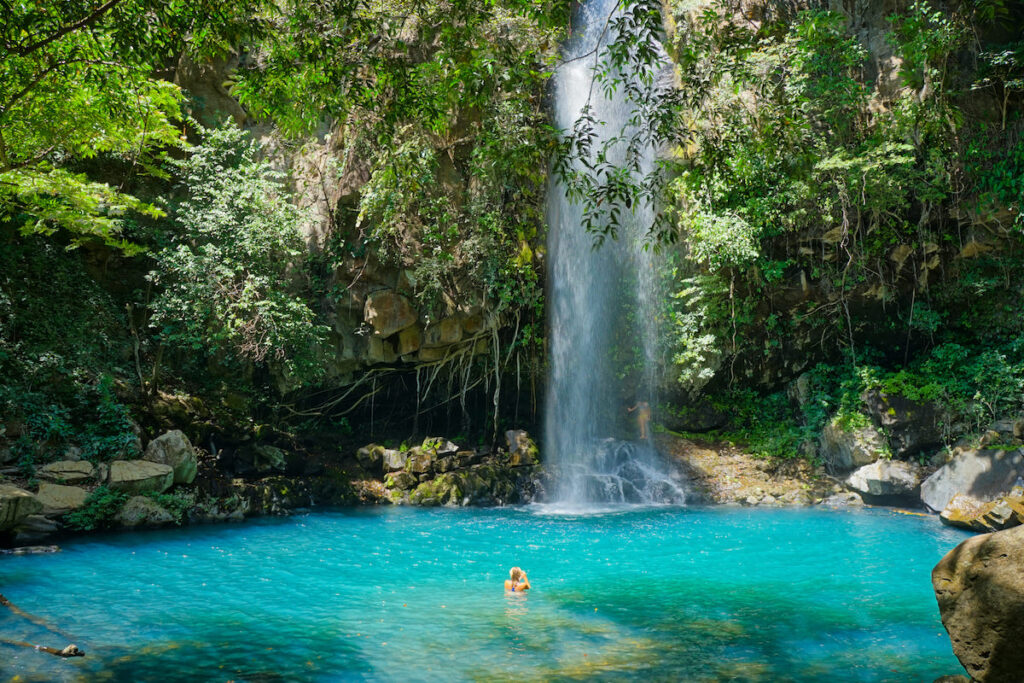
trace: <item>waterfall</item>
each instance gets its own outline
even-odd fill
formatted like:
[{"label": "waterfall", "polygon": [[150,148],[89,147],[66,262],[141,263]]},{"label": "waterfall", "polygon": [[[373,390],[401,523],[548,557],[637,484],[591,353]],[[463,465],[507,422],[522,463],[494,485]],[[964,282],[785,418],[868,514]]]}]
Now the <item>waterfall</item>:
[{"label": "waterfall", "polygon": [[[645,248],[653,216],[649,207],[640,206],[623,218],[617,239],[607,239],[601,247],[594,249],[594,236],[583,228],[581,207],[567,199],[565,186],[555,172],[549,181],[547,213],[548,233],[547,303],[549,308],[550,374],[545,413],[545,457],[556,477],[555,501],[569,505],[615,502],[632,503],[681,503],[686,499],[681,476],[651,447],[651,441],[624,441],[618,438],[629,426],[626,408],[645,402],[656,407],[656,350],[657,258],[653,249]],[[592,84],[595,58],[591,53],[607,40],[608,14],[616,9],[617,0],[591,0],[580,8],[574,34],[564,47],[563,58],[554,80],[555,123],[563,130],[570,130],[587,103],[598,122],[594,148],[623,131],[635,109],[623,98],[606,99],[599,84]],[[622,336],[632,345],[630,361],[623,360]],[[656,150],[650,149],[644,161],[647,171],[653,168]],[[624,144],[612,149],[622,157]],[[630,387],[624,386],[623,377],[632,378]]]}]

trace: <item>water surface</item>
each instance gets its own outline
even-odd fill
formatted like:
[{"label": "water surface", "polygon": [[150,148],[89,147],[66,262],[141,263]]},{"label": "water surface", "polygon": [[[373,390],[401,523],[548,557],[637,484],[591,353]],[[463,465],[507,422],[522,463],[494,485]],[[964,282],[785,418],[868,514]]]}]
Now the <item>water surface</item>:
[{"label": "water surface", "polygon": [[[930,568],[965,536],[928,519],[877,511],[646,508],[581,516],[535,506],[492,509],[376,508],[314,513],[283,519],[152,532],[88,537],[68,543],[59,555],[0,558],[0,591],[18,606],[59,626],[90,654],[84,659],[62,660],[26,649],[0,645],[0,674],[31,680],[467,681],[534,680],[851,681],[927,681],[960,670],[940,622],[930,586]],[[67,641],[0,609],[2,637],[61,647]],[[501,583],[514,563],[527,570],[535,589],[526,594],[505,594]]]}]

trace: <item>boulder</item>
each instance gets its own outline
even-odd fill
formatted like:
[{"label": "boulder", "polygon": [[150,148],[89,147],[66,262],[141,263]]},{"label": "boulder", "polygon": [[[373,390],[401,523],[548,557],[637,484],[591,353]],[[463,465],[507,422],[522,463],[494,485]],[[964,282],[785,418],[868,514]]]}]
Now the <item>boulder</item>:
[{"label": "boulder", "polygon": [[456,454],[459,450],[459,446],[448,440],[442,437],[427,437],[422,444],[422,448],[433,451],[436,456],[446,456]]},{"label": "boulder", "polygon": [[1024,487],[1014,487],[1010,494],[989,502],[980,501],[963,494],[955,495],[940,514],[940,520],[946,525],[982,532],[991,532],[1011,528],[1024,523]]},{"label": "boulder", "polygon": [[391,472],[403,470],[405,469],[408,456],[407,452],[393,449],[386,449],[382,451],[382,467],[385,472]]},{"label": "boulder", "polygon": [[833,419],[824,427],[821,437],[821,455],[832,471],[846,471],[876,462],[888,451],[884,437],[873,425],[851,428],[844,428],[838,419]]},{"label": "boulder", "polygon": [[486,454],[485,452],[473,450],[463,450],[456,453],[454,457],[456,458],[458,467],[467,467],[481,463]]},{"label": "boulder", "polygon": [[114,490],[126,492],[130,494],[161,493],[167,490],[173,484],[174,476],[173,469],[168,465],[140,460],[128,460],[126,461],[115,461],[110,464],[109,481],[109,487]]},{"label": "boulder", "polygon": [[45,482],[41,482],[36,497],[42,504],[44,512],[48,514],[62,514],[82,507],[89,495],[85,489],[73,486],[66,486]]},{"label": "boulder", "polygon": [[193,482],[198,470],[198,462],[192,445],[184,433],[179,430],[171,430],[151,441],[147,446],[142,459],[146,461],[168,465],[174,470],[174,484],[189,484]]},{"label": "boulder", "polygon": [[88,461],[82,461],[64,460],[45,465],[37,470],[37,476],[43,479],[71,483],[87,481],[93,478],[96,468]]},{"label": "boulder", "polygon": [[410,449],[406,463],[407,470],[415,474],[425,474],[433,471],[433,466],[435,458],[435,451],[418,446]]},{"label": "boulder", "polygon": [[433,348],[445,346],[459,342],[462,337],[462,327],[460,321],[455,318],[445,318],[436,323],[427,326],[423,333],[422,340],[422,347],[427,348]]},{"label": "boulder", "polygon": [[175,522],[174,516],[164,508],[147,496],[132,496],[124,505],[114,519],[122,526],[130,528],[141,527],[152,527],[165,526]]},{"label": "boulder", "polygon": [[364,306],[364,320],[372,326],[375,335],[382,338],[389,336],[415,324],[418,318],[417,313],[408,299],[404,296],[390,289],[383,289],[368,294]]},{"label": "boulder", "polygon": [[261,473],[278,472],[284,472],[287,468],[287,455],[282,449],[265,444],[261,444],[254,447],[253,452],[253,465],[256,470]]},{"label": "boulder", "polygon": [[408,472],[400,471],[388,474],[385,478],[385,486],[389,488],[396,489],[400,491],[407,491],[415,487],[419,481],[415,475]]},{"label": "boulder", "polygon": [[360,466],[368,472],[375,475],[380,474],[382,469],[382,462],[384,447],[376,444],[370,444],[358,449],[356,455],[356,459]]},{"label": "boulder", "polygon": [[368,338],[365,356],[367,361],[371,363],[383,363],[387,364],[394,363],[397,359],[397,355],[392,344],[379,337],[373,336]]},{"label": "boulder", "polygon": [[512,466],[537,465],[539,461],[539,456],[538,449],[536,445],[525,430],[508,430],[505,435],[508,448],[509,458],[508,462]]},{"label": "boulder", "polygon": [[858,494],[854,494],[851,489],[847,492],[842,494],[834,494],[821,501],[821,505],[831,508],[858,508],[864,506],[864,501]]},{"label": "boulder", "polygon": [[442,473],[453,471],[459,467],[459,462],[457,457],[453,455],[441,457],[435,461],[434,466],[435,471]]},{"label": "boulder", "polygon": [[934,512],[944,510],[956,494],[961,493],[981,501],[990,501],[1009,493],[1011,489],[1024,474],[1024,456],[1020,449],[1011,451],[997,450],[971,450],[963,451],[947,464],[940,468],[921,484],[921,497],[926,506]]},{"label": "boulder", "polygon": [[49,518],[44,515],[30,515],[24,519],[12,530],[14,543],[18,545],[33,543],[37,543],[46,539],[59,531],[59,526],[56,520]]},{"label": "boulder", "polygon": [[917,497],[921,483],[921,467],[915,464],[901,461],[880,460],[854,470],[845,480],[846,485],[860,494],[867,500],[882,503],[902,502]]},{"label": "boulder", "polygon": [[31,493],[13,485],[7,484],[0,484],[0,531],[6,531],[17,526],[28,517],[40,512],[43,507],[42,503]]},{"label": "boulder", "polygon": [[924,450],[941,445],[942,439],[940,413],[934,404],[917,402],[898,395],[888,394],[875,390],[866,392],[862,397],[874,422],[888,435],[888,441],[894,457],[903,458],[916,454]]},{"label": "boulder", "polygon": [[399,332],[398,337],[398,347],[397,351],[398,355],[404,356],[418,351],[422,345],[422,332],[419,326],[414,325],[406,328]]},{"label": "boulder", "polygon": [[995,682],[1017,682],[1024,671],[1024,608],[1024,525],[1008,530],[969,538],[947,554],[932,570],[932,582],[942,621],[951,638],[953,651],[973,680]]}]

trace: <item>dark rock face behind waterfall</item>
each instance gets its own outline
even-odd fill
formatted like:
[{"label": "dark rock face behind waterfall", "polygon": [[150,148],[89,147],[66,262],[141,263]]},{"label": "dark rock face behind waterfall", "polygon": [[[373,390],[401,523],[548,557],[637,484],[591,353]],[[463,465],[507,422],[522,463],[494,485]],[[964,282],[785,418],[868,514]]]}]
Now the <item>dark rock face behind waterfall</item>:
[{"label": "dark rock face behind waterfall", "polygon": [[943,558],[932,571],[932,582],[943,623],[950,636],[954,652],[973,679],[987,683],[1019,683],[1024,675],[1024,592],[1024,526],[1005,531],[977,536],[963,542]]}]

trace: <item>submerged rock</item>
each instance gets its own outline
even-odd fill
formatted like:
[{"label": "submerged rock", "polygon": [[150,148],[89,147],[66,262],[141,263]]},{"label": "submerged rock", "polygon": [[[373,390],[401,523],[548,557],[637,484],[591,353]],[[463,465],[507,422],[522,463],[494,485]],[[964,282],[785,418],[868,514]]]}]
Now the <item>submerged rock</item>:
[{"label": "submerged rock", "polygon": [[936,512],[943,511],[956,494],[963,494],[981,501],[990,501],[1009,493],[1011,489],[1024,474],[1024,458],[1020,450],[967,450],[960,453],[951,461],[939,469],[921,484],[921,499],[927,507]]},{"label": "submerged rock", "polygon": [[1009,530],[976,536],[965,541],[946,555],[932,570],[932,582],[943,624],[950,635],[954,652],[971,677],[979,681],[1018,683],[1024,670],[1024,596],[1024,525]]}]

